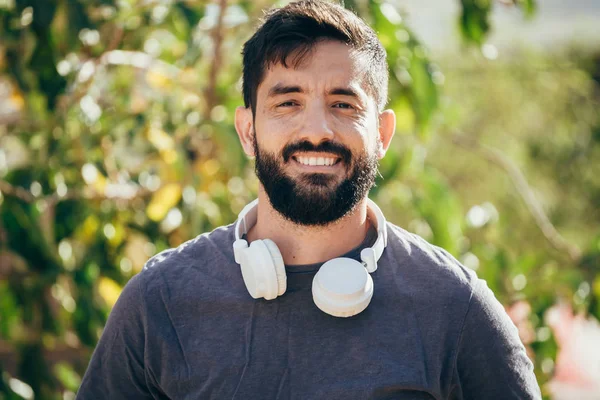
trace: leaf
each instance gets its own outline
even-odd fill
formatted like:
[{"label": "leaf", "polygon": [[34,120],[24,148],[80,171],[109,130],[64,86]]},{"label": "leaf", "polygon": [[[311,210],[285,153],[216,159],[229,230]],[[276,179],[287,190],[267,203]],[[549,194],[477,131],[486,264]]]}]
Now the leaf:
[{"label": "leaf", "polygon": [[415,56],[409,69],[410,76],[412,77],[412,95],[413,99],[412,104],[417,117],[419,132],[420,137],[426,137],[428,133],[428,126],[434,112],[438,106],[438,92],[437,87],[433,81],[432,76],[428,69],[428,63],[424,58]]},{"label": "leaf", "polygon": [[592,290],[595,296],[599,298],[600,298],[600,276],[597,276],[594,280],[592,286]]},{"label": "leaf", "polygon": [[[29,0],[28,2],[20,2],[18,9],[21,9],[29,5],[33,8],[33,19],[31,23],[31,29],[35,35],[36,39],[36,46],[27,66],[34,72],[38,87],[47,97],[47,108],[52,111],[55,106],[57,96],[63,92],[66,86],[66,80],[56,71],[55,51],[52,32],[50,26],[54,17],[57,7],[56,0]],[[24,90],[26,88],[21,85]]]},{"label": "leaf", "polygon": [[32,6],[33,10],[33,18],[32,25],[34,29],[38,29],[45,32],[52,22],[57,8],[57,0],[29,0],[27,1],[21,1],[20,4],[26,3]]},{"label": "leaf", "polygon": [[100,228],[100,221],[96,215],[92,214],[87,216],[83,223],[82,223],[74,234],[74,236],[81,240],[84,243],[89,244],[93,243],[93,242],[98,235],[98,232]]},{"label": "leaf", "polygon": [[174,148],[175,143],[172,137],[162,130],[157,128],[149,128],[147,132],[147,137],[150,142],[160,151],[169,150]]},{"label": "leaf", "polygon": [[80,31],[85,28],[91,29],[95,28],[95,25],[91,23],[89,18],[83,5],[80,0],[71,0],[66,2],[68,19],[68,27],[69,37],[72,41],[70,45],[74,47],[79,45],[78,39]]},{"label": "leaf", "polygon": [[[32,270],[42,271],[47,274],[55,274],[63,268],[45,239],[39,224],[39,213],[33,204],[24,204],[9,197],[3,201],[2,207],[0,207],[0,224],[2,224],[8,233],[8,239],[7,244],[10,249],[25,259]],[[22,238],[28,238],[24,241]]]},{"label": "leaf", "polygon": [[474,43],[479,45],[483,44],[485,37],[489,32],[490,28],[489,18],[491,10],[491,0],[461,0],[462,6],[462,12],[459,20],[460,30],[464,39],[469,43]]},{"label": "leaf", "polygon": [[[391,3],[385,2],[370,1],[370,10],[374,20],[374,28],[377,32],[380,40],[386,49],[390,72],[390,93],[394,93],[392,108],[399,108],[403,113],[400,128],[405,130],[411,125],[416,128],[422,137],[427,135],[429,122],[438,106],[438,89],[429,70],[429,61],[426,56],[424,47],[419,42],[411,31],[403,24],[401,15]],[[409,101],[415,120],[410,120],[410,114],[401,108]]]},{"label": "leaf", "polygon": [[59,95],[63,93],[66,86],[66,80],[57,72],[51,31],[47,28],[43,28],[45,29],[37,34],[37,43],[34,51],[29,63],[29,67],[35,72],[38,83],[38,87],[47,97],[47,109],[54,110],[56,104],[56,100]]},{"label": "leaf", "polygon": [[169,210],[173,207],[180,201],[182,193],[181,185],[176,183],[172,183],[164,186],[157,191],[153,196],[146,210],[147,215],[152,221],[159,222],[165,217]]},{"label": "leaf", "polygon": [[173,88],[173,81],[170,77],[158,70],[150,68],[146,75],[146,80],[151,87],[161,90],[169,90]]},{"label": "leaf", "polygon": [[532,18],[533,16],[537,10],[537,5],[535,0],[519,0],[517,4],[523,11],[526,18]]},{"label": "leaf", "polygon": [[54,372],[56,376],[63,386],[71,391],[76,392],[79,387],[81,383],[81,378],[74,370],[70,365],[64,362],[58,362],[54,367]]},{"label": "leaf", "polygon": [[90,213],[89,206],[86,202],[78,199],[74,200],[69,199],[60,202],[56,205],[55,212],[55,220],[61,222],[56,224],[55,225],[55,240],[58,244],[62,239],[69,237],[84,223],[84,219]]},{"label": "leaf", "polygon": [[414,111],[409,101],[406,97],[401,97],[394,99],[390,105],[391,109],[394,110],[396,117],[396,134],[400,134],[402,135],[409,134],[413,132],[416,125],[416,116]]},{"label": "leaf", "polygon": [[96,332],[96,324],[92,318],[97,312],[98,306],[96,306],[92,300],[91,291],[82,280],[78,284],[78,288],[80,295],[78,296],[76,309],[74,313],[72,322],[75,330],[80,341],[84,345],[93,347],[96,343],[98,339]]},{"label": "leaf", "polygon": [[[0,319],[0,334],[2,338],[11,339],[11,332],[16,324],[20,322],[20,317],[21,311],[18,306],[16,299],[10,287],[8,282],[0,282],[0,315],[3,315]],[[0,260],[9,261],[10,254],[0,254]]]},{"label": "leaf", "polygon": [[183,2],[179,2],[174,5],[175,9],[180,11],[187,23],[190,28],[195,26],[199,22],[203,15],[201,11],[191,7],[191,6]]},{"label": "leaf", "polygon": [[98,284],[98,291],[100,295],[104,300],[109,307],[112,308],[116,302],[123,288],[113,280],[109,278],[105,277],[101,277]]}]

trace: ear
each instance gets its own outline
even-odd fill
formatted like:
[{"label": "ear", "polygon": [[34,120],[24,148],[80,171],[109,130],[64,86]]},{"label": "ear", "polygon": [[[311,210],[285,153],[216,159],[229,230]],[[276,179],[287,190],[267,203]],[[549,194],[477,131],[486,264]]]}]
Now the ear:
[{"label": "ear", "polygon": [[250,107],[247,108],[242,106],[236,107],[235,116],[235,127],[240,140],[240,142],[246,154],[251,157],[255,156],[254,151],[254,139],[253,118],[252,111]]},{"label": "ear", "polygon": [[394,111],[390,109],[383,111],[379,116],[379,132],[380,146],[378,150],[378,156],[380,159],[384,157],[390,145],[395,132],[396,123],[396,119]]}]

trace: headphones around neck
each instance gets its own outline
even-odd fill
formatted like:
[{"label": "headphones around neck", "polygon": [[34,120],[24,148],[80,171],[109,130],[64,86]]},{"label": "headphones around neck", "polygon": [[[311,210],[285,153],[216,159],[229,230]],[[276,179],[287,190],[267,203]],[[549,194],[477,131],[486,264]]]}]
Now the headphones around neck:
[{"label": "headphones around neck", "polygon": [[[367,198],[367,217],[376,224],[377,238],[373,247],[363,249],[360,255],[362,263],[350,258],[344,257],[335,258],[324,263],[313,278],[312,289],[313,300],[319,309],[328,314],[338,317],[349,317],[364,311],[370,302],[373,294],[373,280],[369,274],[377,270],[377,264],[387,244],[386,220],[378,206],[371,200]],[[244,207],[240,213],[235,228],[235,240],[233,247],[235,260],[240,266],[245,285],[251,296],[256,299],[263,298],[271,300],[285,293],[287,282],[286,270],[280,251],[274,242],[269,239],[255,240],[248,245],[247,241],[241,238],[257,223],[258,198]]]}]

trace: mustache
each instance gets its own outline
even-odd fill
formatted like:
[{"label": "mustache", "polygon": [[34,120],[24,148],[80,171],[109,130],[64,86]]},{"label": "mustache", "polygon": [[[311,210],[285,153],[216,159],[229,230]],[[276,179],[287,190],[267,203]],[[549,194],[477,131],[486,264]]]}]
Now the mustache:
[{"label": "mustache", "polygon": [[338,143],[328,141],[315,145],[308,141],[301,141],[286,145],[282,151],[284,162],[288,162],[292,155],[297,152],[320,152],[338,155],[346,165],[349,165],[352,155],[351,151],[346,147]]}]

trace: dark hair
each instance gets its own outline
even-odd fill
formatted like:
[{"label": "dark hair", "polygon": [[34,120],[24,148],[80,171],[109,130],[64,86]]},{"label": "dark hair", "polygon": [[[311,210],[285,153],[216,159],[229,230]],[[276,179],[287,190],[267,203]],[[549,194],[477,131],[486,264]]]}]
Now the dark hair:
[{"label": "dark hair", "polygon": [[[336,40],[347,44],[358,52],[364,59],[366,67],[365,74],[367,90],[375,99],[378,109],[382,111],[387,101],[388,80],[389,76],[387,66],[385,50],[374,31],[361,19],[351,11],[339,5],[320,0],[305,0],[291,3],[284,7],[267,12],[262,24],[243,47],[243,94],[245,106],[252,108],[252,113],[256,114],[256,103],[258,87],[262,81],[269,66],[280,63],[285,67],[298,67],[303,60],[313,49],[321,40]],[[287,59],[293,53],[293,59]]]}]

